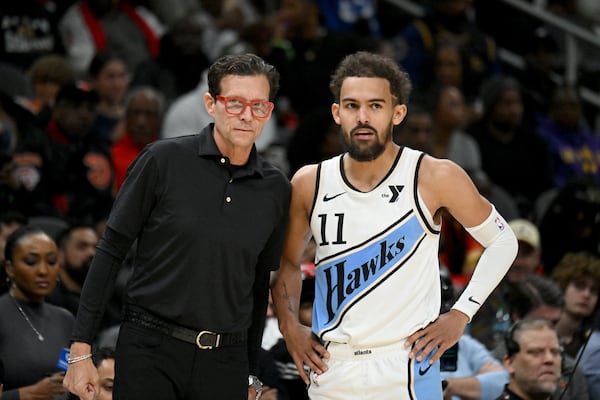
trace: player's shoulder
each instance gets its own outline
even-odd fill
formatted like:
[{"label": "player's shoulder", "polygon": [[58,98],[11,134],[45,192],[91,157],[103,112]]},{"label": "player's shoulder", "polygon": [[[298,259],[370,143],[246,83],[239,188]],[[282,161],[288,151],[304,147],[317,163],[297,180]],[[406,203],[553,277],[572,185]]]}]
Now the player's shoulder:
[{"label": "player's shoulder", "polygon": [[459,165],[449,159],[437,158],[426,154],[423,158],[419,170],[419,176],[432,183],[441,183],[444,181],[452,180],[458,176],[462,176],[465,172]]},{"label": "player's shoulder", "polygon": [[310,182],[315,182],[319,169],[319,164],[309,164],[302,167],[296,171],[292,177],[291,181],[293,186],[304,186],[310,184]]}]

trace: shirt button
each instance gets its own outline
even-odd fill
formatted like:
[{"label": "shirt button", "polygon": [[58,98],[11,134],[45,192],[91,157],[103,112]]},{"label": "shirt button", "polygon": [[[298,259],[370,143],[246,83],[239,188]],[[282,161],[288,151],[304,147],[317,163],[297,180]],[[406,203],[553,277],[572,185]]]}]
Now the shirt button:
[{"label": "shirt button", "polygon": [[231,202],[231,197],[229,196],[226,197],[226,202],[229,203]]},{"label": "shirt button", "polygon": [[221,158],[220,161],[223,165],[224,164],[226,163],[226,159],[225,158]]}]

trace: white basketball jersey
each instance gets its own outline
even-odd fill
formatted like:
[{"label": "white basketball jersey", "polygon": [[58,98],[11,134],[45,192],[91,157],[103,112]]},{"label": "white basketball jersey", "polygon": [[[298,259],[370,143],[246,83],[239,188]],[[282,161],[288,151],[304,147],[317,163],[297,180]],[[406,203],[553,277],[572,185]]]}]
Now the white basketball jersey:
[{"label": "white basketball jersey", "polygon": [[435,224],[432,217],[420,198],[416,187],[418,168],[424,153],[403,147],[389,172],[379,185],[368,193],[357,191],[344,176],[342,155],[323,161],[319,166],[314,204],[310,217],[310,224],[316,244],[316,292],[313,313],[313,330],[322,340],[350,344],[356,347],[366,347],[384,345],[402,340],[435,319],[440,313],[440,286],[438,252],[440,226]]}]

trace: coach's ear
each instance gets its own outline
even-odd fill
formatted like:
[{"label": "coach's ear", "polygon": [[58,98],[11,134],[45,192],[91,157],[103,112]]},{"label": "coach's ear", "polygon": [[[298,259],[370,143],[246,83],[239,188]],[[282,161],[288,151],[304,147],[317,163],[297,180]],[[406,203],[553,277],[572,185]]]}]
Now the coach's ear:
[{"label": "coach's ear", "polygon": [[216,100],[215,99],[209,92],[206,92],[203,97],[204,105],[206,110],[208,114],[214,117]]}]

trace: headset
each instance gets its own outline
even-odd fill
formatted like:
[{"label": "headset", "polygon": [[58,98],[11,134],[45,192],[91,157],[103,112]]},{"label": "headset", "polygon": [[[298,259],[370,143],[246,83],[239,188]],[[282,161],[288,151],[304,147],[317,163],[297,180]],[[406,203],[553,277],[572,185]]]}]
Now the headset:
[{"label": "headset", "polygon": [[518,342],[514,338],[515,331],[519,329],[521,324],[521,320],[518,320],[509,327],[505,334],[504,339],[508,358],[520,351],[520,346]]},{"label": "headset", "polygon": [[[558,338],[558,333],[556,333],[555,329],[550,321],[542,318],[538,318],[534,319],[521,319],[514,322],[506,332],[504,338],[506,349],[507,355],[509,358],[520,351],[520,345],[515,338],[515,334],[522,329],[523,329],[523,325],[529,325],[532,323],[536,325],[534,329],[538,327],[545,327],[551,329],[555,332]],[[561,345],[561,353],[563,351]],[[559,346],[560,344],[560,337],[559,339]],[[525,329],[531,329],[530,327]]]}]

